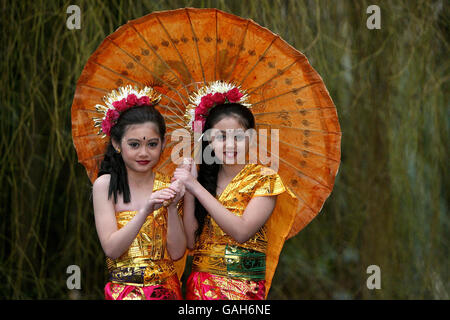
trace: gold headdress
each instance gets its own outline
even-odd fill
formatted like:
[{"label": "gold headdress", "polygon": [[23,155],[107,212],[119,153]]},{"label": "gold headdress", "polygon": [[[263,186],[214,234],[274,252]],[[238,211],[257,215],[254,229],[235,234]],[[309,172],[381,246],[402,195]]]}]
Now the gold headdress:
[{"label": "gold headdress", "polygon": [[160,100],[162,96],[150,87],[145,87],[140,90],[138,88],[128,85],[124,87],[120,87],[116,90],[112,90],[112,92],[103,97],[104,105],[98,104],[95,106],[96,110],[105,115],[101,118],[95,117],[93,118],[95,127],[99,127],[99,133],[104,135],[101,137],[110,136],[110,130],[116,123],[121,113],[134,106],[155,106]]},{"label": "gold headdress", "polygon": [[251,104],[247,103],[248,95],[235,84],[222,81],[215,81],[193,93],[189,98],[191,103],[187,106],[184,116],[185,118],[186,128],[189,130],[194,130],[194,121],[201,121],[203,127],[210,109],[216,105],[226,103],[238,103],[250,108]]}]

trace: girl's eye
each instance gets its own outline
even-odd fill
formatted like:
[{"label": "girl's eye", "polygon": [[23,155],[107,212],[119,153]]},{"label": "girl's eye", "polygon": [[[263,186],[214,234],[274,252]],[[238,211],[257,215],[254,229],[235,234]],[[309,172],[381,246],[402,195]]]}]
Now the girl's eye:
[{"label": "girl's eye", "polygon": [[153,148],[154,147],[158,146],[158,143],[156,142],[150,142],[148,145]]},{"label": "girl's eye", "polygon": [[241,134],[239,134],[235,136],[235,140],[237,141],[241,141],[245,139],[245,135]]},{"label": "girl's eye", "polygon": [[129,146],[133,147],[131,148],[136,148],[140,145],[136,142],[131,142],[133,143],[129,143]]},{"label": "girl's eye", "polygon": [[220,142],[225,141],[226,137],[227,136],[219,134],[217,135],[216,136],[217,141],[222,141]]}]

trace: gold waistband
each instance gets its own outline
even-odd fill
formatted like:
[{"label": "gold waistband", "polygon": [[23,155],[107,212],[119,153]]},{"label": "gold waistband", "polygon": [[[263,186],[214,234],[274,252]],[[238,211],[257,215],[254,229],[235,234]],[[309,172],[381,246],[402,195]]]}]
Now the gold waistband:
[{"label": "gold waistband", "polygon": [[109,282],[139,286],[158,285],[163,283],[170,277],[177,273],[172,261],[168,260],[162,260],[154,261],[148,260],[140,264],[127,265],[124,263],[114,268],[109,269]]},{"label": "gold waistband", "polygon": [[192,267],[192,271],[207,272],[218,275],[245,280],[261,280],[265,279],[265,263],[266,255],[260,252],[232,245],[210,245],[206,244],[196,249],[194,256]]}]

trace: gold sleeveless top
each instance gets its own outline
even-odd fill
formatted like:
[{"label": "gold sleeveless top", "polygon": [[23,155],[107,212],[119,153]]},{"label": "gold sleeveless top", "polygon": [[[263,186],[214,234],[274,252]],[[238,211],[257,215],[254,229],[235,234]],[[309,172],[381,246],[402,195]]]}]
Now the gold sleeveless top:
[{"label": "gold sleeveless top", "polygon": [[[265,280],[267,243],[267,224],[263,225],[257,233],[244,243],[238,243],[221,229],[210,215],[206,216],[203,230],[195,246],[192,271],[208,272],[213,274],[246,280]],[[278,174],[273,170],[258,164],[247,164],[232,180],[222,193],[217,197],[218,201],[232,213],[238,216],[242,216],[246,207],[252,198],[256,196],[265,196],[281,194],[287,190]]]},{"label": "gold sleeveless top", "polygon": [[[162,207],[148,215],[136,238],[132,242],[128,250],[117,259],[112,259],[107,257],[107,266],[111,282],[139,286],[156,285],[164,283],[166,279],[177,273],[173,261],[168,254],[166,246],[167,228],[167,208]],[[117,224],[119,229],[126,225],[139,211],[121,211],[116,213]],[[170,186],[170,178],[156,171],[155,174],[153,192]],[[178,208],[179,214],[182,206],[180,201]]]}]

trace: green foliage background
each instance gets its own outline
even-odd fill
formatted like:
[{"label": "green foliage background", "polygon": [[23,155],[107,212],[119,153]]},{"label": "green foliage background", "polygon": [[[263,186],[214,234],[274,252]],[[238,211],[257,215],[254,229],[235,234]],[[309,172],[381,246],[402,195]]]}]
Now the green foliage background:
[{"label": "green foliage background", "polygon": [[[448,106],[449,78],[449,11],[447,1],[367,1],[363,0],[323,1],[260,0],[256,1],[125,1],[9,1],[1,0],[0,145],[1,212],[0,229],[0,299],[102,299],[106,277],[103,254],[95,230],[91,198],[91,185],[83,168],[78,162],[71,138],[70,110],[77,80],[86,61],[105,37],[126,22],[154,11],[187,7],[214,7],[255,21],[276,33],[305,54],[322,77],[337,107],[342,131],[342,161],[333,192],[316,219],[297,236],[286,243],[269,297],[273,299],[449,299],[449,186],[448,159],[450,111]],[[74,292],[66,288],[66,268],[73,264],[80,266],[82,273],[82,290]],[[80,5],[82,16],[82,30],[68,30],[66,8],[72,4]],[[367,6],[377,3],[381,9],[381,30],[367,30]],[[366,268],[372,264],[381,266],[381,290],[368,290]]]}]

